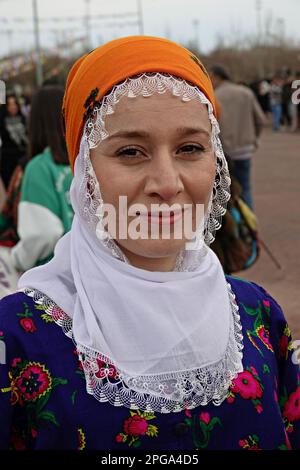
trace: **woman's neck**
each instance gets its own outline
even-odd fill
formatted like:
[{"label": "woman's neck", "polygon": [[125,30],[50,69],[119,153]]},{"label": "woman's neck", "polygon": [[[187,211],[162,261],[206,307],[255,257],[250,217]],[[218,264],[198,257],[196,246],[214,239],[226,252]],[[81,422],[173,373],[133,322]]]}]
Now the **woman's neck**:
[{"label": "woman's neck", "polygon": [[173,271],[175,266],[176,262],[177,255],[169,257],[155,258],[143,257],[129,251],[122,247],[122,250],[132,266],[142,269],[150,271],[154,271],[165,272]]}]

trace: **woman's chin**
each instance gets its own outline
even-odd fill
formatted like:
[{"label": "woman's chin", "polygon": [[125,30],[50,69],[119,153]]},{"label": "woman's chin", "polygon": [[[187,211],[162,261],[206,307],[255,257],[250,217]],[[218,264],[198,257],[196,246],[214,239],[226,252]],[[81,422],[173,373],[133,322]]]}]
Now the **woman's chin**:
[{"label": "woman's chin", "polygon": [[126,241],[126,245],[123,242],[118,244],[122,250],[130,252],[137,256],[148,258],[158,258],[175,257],[180,253],[181,249],[185,247],[186,240],[159,239],[155,240],[136,240]]}]

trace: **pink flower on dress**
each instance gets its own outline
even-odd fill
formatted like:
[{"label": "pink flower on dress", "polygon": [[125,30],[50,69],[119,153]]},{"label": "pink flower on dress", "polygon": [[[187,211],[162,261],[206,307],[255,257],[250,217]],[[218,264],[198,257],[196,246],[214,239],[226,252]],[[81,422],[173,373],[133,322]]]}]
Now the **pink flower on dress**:
[{"label": "pink flower on dress", "polygon": [[116,442],[121,443],[123,442],[123,436],[120,434],[118,434],[115,438]]},{"label": "pink flower on dress", "polygon": [[199,416],[200,421],[204,422],[207,426],[210,423],[211,419],[210,414],[206,412],[201,412]]},{"label": "pink flower on dress", "polygon": [[263,302],[264,307],[269,308],[270,308],[270,301],[266,300],[261,301]]},{"label": "pink flower on dress", "polygon": [[255,379],[251,373],[246,370],[238,374],[238,376],[234,379],[232,384],[231,389],[234,393],[239,393],[243,399],[256,399],[262,397],[262,389],[260,383]]},{"label": "pink flower on dress", "polygon": [[16,367],[18,363],[20,363],[22,361],[21,358],[14,358],[12,361],[12,367]]},{"label": "pink flower on dress", "polygon": [[141,435],[145,435],[148,429],[148,425],[147,420],[138,415],[134,415],[127,419],[124,423],[123,427],[125,434],[130,435],[136,436]]},{"label": "pink flower on dress", "polygon": [[20,324],[26,333],[32,333],[36,331],[37,329],[32,319],[30,318],[23,318],[20,320]]},{"label": "pink flower on dress", "polygon": [[51,388],[52,382],[51,377],[49,373],[42,364],[33,362],[29,362],[19,375],[15,382],[17,388],[21,393],[23,398],[27,401],[34,401],[42,395],[43,395]]},{"label": "pink flower on dress", "polygon": [[263,409],[261,405],[260,404],[256,404],[258,405],[255,405],[255,408],[256,410],[259,414],[263,412]]},{"label": "pink flower on dress", "polygon": [[258,373],[256,369],[252,366],[251,365],[250,369],[253,375],[258,376]]},{"label": "pink flower on dress", "polygon": [[255,435],[251,436],[249,436],[248,439],[243,439],[239,441],[239,446],[246,450],[261,450],[261,448],[259,446],[259,438]]},{"label": "pink flower on dress", "polygon": [[193,418],[192,417],[190,410],[186,409],[185,411],[185,415],[189,418]]},{"label": "pink flower on dress", "polygon": [[288,399],[284,406],[283,415],[289,422],[292,422],[300,419],[300,387],[298,387],[296,391],[292,393],[291,394]]},{"label": "pink flower on dress", "polygon": [[234,395],[229,393],[228,397],[227,398],[227,402],[230,404],[234,403],[235,399],[235,396]]}]

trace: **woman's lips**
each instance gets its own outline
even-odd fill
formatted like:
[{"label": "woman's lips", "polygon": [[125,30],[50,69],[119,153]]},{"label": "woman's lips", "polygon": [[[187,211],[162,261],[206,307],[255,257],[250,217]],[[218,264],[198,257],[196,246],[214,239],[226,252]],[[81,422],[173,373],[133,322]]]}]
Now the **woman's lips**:
[{"label": "woman's lips", "polygon": [[183,218],[184,209],[181,210],[171,211],[148,212],[142,213],[137,213],[137,215],[143,218],[147,218],[149,223],[160,224],[173,224]]}]

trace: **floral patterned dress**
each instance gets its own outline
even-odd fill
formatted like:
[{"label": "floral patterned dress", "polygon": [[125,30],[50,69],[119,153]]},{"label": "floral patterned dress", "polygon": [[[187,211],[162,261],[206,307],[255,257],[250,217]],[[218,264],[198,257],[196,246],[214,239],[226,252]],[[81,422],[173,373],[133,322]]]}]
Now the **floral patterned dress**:
[{"label": "floral patterned dress", "polygon": [[[289,329],[279,306],[260,286],[227,275],[239,306],[244,339],[243,371],[233,380],[226,399],[219,407],[211,404],[175,413],[160,414],[113,406],[107,402],[100,402],[86,392],[85,378],[73,343],[45,310],[44,306],[34,302],[32,298],[20,292],[2,299],[0,305],[0,449],[77,449],[112,450],[134,448],[149,450],[185,450],[208,449],[215,450],[300,449],[300,371],[292,346]],[[114,380],[115,368],[99,361],[98,379]]]}]

